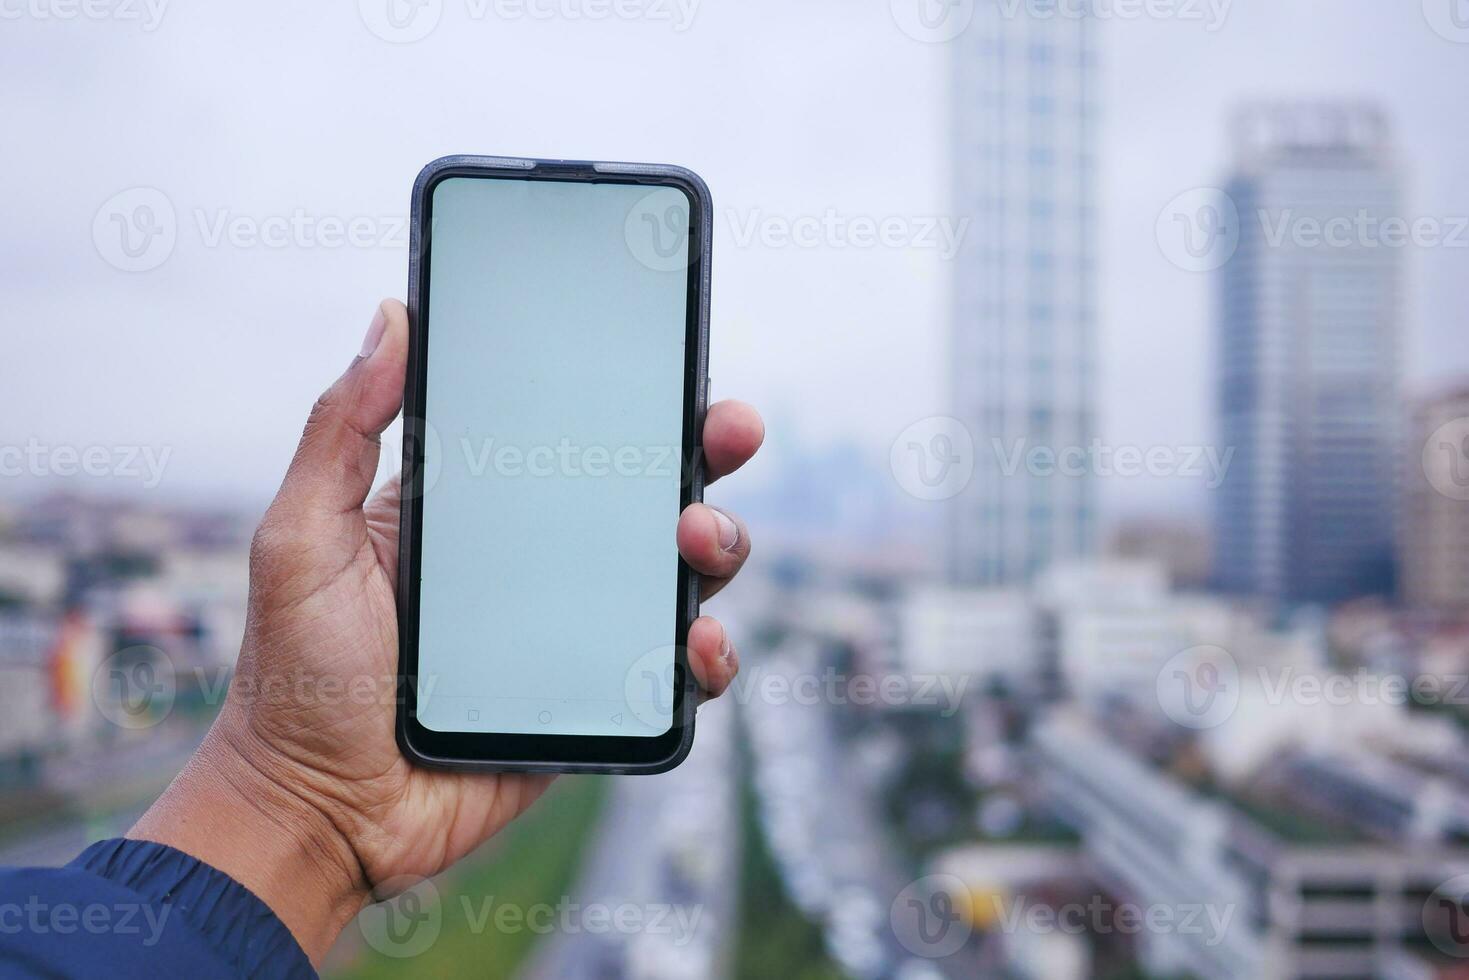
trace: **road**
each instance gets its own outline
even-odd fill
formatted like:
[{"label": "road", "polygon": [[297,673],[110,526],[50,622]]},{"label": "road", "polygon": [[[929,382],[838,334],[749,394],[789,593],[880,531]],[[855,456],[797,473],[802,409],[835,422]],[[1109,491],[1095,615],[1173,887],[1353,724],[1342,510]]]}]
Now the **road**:
[{"label": "road", "polygon": [[[924,979],[943,975],[903,945],[897,934],[914,935],[909,918],[918,913],[898,897],[911,880],[881,827],[877,803],[850,752],[835,730],[835,712],[851,709],[828,703],[809,704],[789,698],[749,698],[744,705],[755,752],[755,775],[762,825],[790,895],[805,915],[823,927],[828,952],[845,973],[863,980],[896,977]],[[760,664],[762,671],[791,681],[803,673],[820,671],[817,646],[799,641],[787,643]],[[895,928],[892,917],[895,908],[902,929]]]},{"label": "road", "polygon": [[[734,706],[716,701],[700,708],[693,751],[679,769],[655,777],[625,777],[614,780],[612,794],[581,875],[568,898],[582,907],[594,905],[635,917],[645,926],[625,930],[583,927],[576,918],[543,942],[523,975],[535,980],[681,980],[722,975],[737,901],[738,841],[733,752]],[[596,921],[588,910],[586,922]]]}]

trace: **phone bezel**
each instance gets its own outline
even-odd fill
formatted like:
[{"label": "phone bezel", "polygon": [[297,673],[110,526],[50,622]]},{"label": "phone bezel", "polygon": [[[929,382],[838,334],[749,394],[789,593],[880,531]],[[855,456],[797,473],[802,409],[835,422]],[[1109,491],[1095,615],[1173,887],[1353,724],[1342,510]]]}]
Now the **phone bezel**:
[{"label": "phone bezel", "polygon": [[675,187],[689,197],[689,265],[687,281],[680,510],[703,498],[704,466],[700,440],[707,402],[708,297],[712,208],[706,184],[689,169],[668,165],[450,155],[432,162],[419,173],[412,194],[408,304],[410,327],[408,368],[405,382],[402,495],[398,590],[399,654],[396,739],[405,758],[430,767],[495,771],[657,773],[673,768],[687,756],[693,740],[696,685],[687,663],[687,631],[699,612],[698,579],[674,549],[678,572],[674,633],[675,658],[673,724],[667,733],[657,736],[598,736],[437,732],[424,727],[417,719],[419,604],[423,505],[417,482],[424,463],[420,421],[425,418],[433,188],[450,177],[611,183]]}]

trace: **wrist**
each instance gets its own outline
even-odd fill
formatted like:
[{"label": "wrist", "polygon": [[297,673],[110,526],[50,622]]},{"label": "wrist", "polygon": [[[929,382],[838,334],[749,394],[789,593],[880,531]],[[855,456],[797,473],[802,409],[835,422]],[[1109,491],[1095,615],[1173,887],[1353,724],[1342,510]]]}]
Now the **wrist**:
[{"label": "wrist", "polygon": [[325,809],[293,783],[285,766],[253,742],[253,736],[221,716],[179,776],[126,836],[166,844],[186,853],[229,875],[266,903],[290,931],[314,964],[319,964],[341,930],[363,906],[370,889],[351,843]]}]

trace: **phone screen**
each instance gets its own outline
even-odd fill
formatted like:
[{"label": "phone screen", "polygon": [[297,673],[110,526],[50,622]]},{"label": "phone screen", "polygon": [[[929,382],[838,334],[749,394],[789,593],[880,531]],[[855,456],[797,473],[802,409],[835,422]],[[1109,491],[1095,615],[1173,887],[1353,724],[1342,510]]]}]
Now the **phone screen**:
[{"label": "phone screen", "polygon": [[673,725],[673,676],[680,591],[675,529],[682,501],[689,235],[647,219],[674,206],[687,227],[688,200],[681,190],[640,184],[450,176],[434,184],[425,309],[424,453],[418,623],[418,722],[433,732],[655,737]]}]

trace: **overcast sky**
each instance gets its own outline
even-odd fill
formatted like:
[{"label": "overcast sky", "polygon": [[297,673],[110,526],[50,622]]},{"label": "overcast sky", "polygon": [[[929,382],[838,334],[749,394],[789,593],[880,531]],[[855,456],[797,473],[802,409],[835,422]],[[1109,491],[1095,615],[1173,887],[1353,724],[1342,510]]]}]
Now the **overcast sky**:
[{"label": "overcast sky", "polygon": [[[1,0],[0,276],[6,301],[0,371],[0,445],[147,446],[170,451],[163,490],[181,496],[264,497],[278,481],[312,398],[352,359],[378,297],[404,294],[407,236],[399,233],[414,173],[431,158],[453,152],[668,161],[696,168],[713,188],[716,210],[711,373],[716,394],[754,400],[789,440],[858,442],[880,468],[894,436],[917,418],[946,412],[942,365],[949,270],[942,249],[784,245],[765,234],[801,217],[921,219],[948,215],[948,46],[917,41],[899,29],[887,0],[622,0],[638,17],[528,17],[514,1],[439,0],[436,27],[419,41],[399,44],[373,0],[315,4],[267,0],[245,5],[155,0],[95,0],[99,18],[57,19],[67,0]],[[1220,24],[1178,17],[1110,19],[1100,26],[1102,426],[1110,444],[1191,445],[1209,440],[1210,277],[1171,266],[1153,238],[1158,212],[1179,192],[1220,182],[1228,169],[1228,109],[1248,97],[1349,96],[1379,101],[1394,119],[1409,217],[1469,215],[1464,93],[1469,90],[1469,47],[1433,30],[1439,1],[1234,0]],[[1440,248],[1409,253],[1409,376],[1419,380],[1469,369],[1463,329],[1469,250]],[[101,250],[109,199],[138,187],[158,189],[176,214],[174,248],[155,269],[120,271],[131,259]],[[1110,514],[1203,505],[1198,481],[1107,482],[1103,498]],[[366,247],[323,244],[321,223],[357,219]],[[249,242],[250,231],[300,215],[283,248]],[[581,0],[530,0],[537,10],[581,9]],[[0,493],[42,486],[5,477]]]}]

